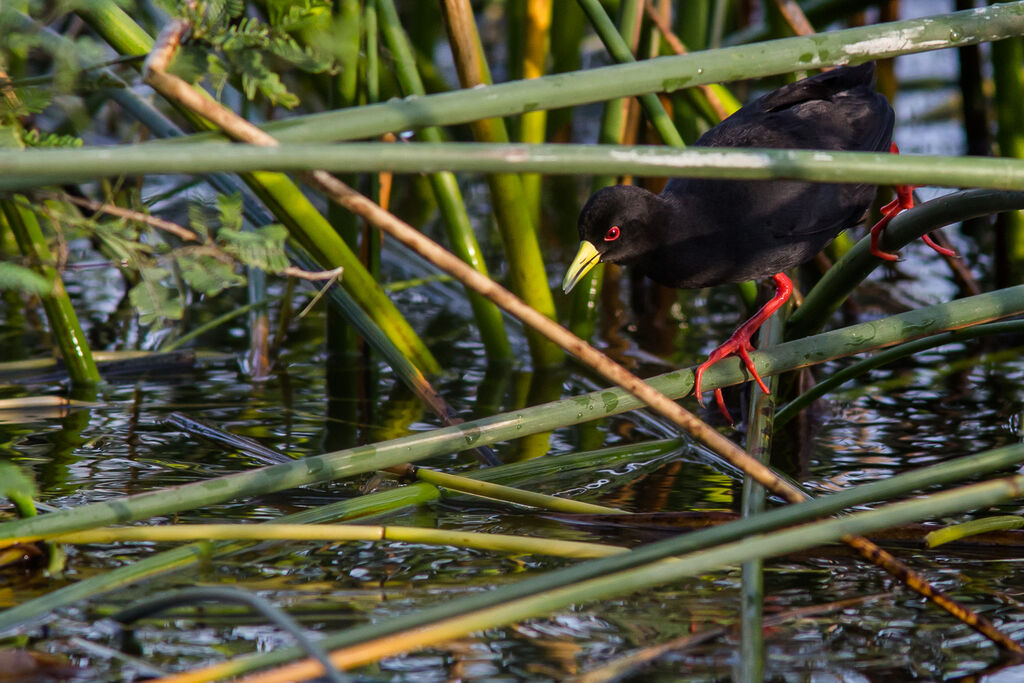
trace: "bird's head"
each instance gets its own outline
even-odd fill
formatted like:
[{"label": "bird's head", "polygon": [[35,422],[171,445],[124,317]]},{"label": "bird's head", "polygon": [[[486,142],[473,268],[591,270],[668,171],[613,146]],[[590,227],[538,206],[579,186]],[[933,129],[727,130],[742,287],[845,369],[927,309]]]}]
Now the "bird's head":
[{"label": "bird's head", "polygon": [[590,198],[581,211],[578,221],[578,231],[581,242],[578,251],[563,280],[563,291],[568,293],[590,269],[600,262],[623,264],[633,263],[648,253],[656,246],[655,231],[660,222],[660,214],[663,209],[663,202],[659,196],[639,187],[624,185],[602,188]]}]

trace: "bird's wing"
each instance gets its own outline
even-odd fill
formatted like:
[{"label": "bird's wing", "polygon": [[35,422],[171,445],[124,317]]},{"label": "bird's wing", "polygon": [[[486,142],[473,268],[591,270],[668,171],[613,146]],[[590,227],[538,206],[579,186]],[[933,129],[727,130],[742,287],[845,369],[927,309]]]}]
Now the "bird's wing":
[{"label": "bird's wing", "polygon": [[875,68],[874,62],[868,62],[859,66],[834,69],[781,87],[765,95],[751,103],[763,111],[778,111],[811,100],[828,100],[840,93],[860,88],[872,88],[874,84]]},{"label": "bird's wing", "polygon": [[671,194],[700,198],[699,207],[708,207],[706,214],[696,214],[689,227],[689,233],[703,232],[732,235],[735,239],[747,239],[746,231],[751,230],[784,241],[827,234],[834,235],[860,222],[876,192],[876,186],[855,184],[820,184],[786,180],[738,181],[711,179],[673,178],[665,190]]},{"label": "bird's wing", "polygon": [[[874,64],[868,63],[860,66],[840,68],[785,86],[748,104],[703,135],[694,145],[713,147],[803,149],[888,152],[894,123],[894,114],[887,100],[873,89]],[[705,198],[710,203],[748,212],[747,219],[760,224],[762,230],[781,239],[829,233],[833,235],[860,222],[876,190],[872,185],[816,184],[793,181],[764,181],[756,182],[706,181],[678,178],[669,183],[673,191]]]},{"label": "bird's wing", "polygon": [[894,115],[887,99],[873,89],[874,64],[868,63],[857,67],[846,67],[823,73],[783,87],[749,103],[706,133],[694,144],[698,146],[780,148],[861,151],[888,151],[894,122]]},{"label": "bird's wing", "polygon": [[775,221],[767,230],[778,238],[807,237],[824,234],[835,235],[861,222],[877,190],[875,186],[865,185],[812,184],[792,182],[788,183],[774,183],[771,192],[774,202],[781,185],[795,186],[793,193],[787,196],[782,213],[788,220]]}]

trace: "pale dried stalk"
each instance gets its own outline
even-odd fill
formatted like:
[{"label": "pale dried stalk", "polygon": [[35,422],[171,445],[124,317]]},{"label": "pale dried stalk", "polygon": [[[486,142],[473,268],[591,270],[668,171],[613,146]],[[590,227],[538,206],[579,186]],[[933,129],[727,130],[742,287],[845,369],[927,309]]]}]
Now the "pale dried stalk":
[{"label": "pale dried stalk", "polygon": [[775,4],[787,23],[796,35],[803,36],[813,35],[815,31],[803,11],[794,0],[775,0]]}]

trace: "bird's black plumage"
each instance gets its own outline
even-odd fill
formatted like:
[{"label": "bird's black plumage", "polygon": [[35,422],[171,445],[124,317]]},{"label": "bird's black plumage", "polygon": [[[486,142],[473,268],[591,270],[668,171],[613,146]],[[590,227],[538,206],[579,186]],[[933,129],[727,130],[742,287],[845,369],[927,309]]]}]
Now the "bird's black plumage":
[{"label": "bird's black plumage", "polygon": [[[775,180],[749,181],[673,178],[659,195],[633,186],[612,186],[596,192],[582,209],[578,223],[581,246],[562,283],[567,293],[591,267],[600,261],[629,265],[662,285],[680,288],[696,288],[773,276],[777,290],[775,296],[711,355],[694,373],[695,394],[700,397],[702,375],[707,368],[727,355],[738,354],[764,391],[768,392],[748,354],[753,333],[789,298],[793,286],[782,271],[809,260],[840,232],[860,221],[876,193],[875,185],[827,184]],[[694,145],[707,147],[778,148],[880,152],[890,152],[895,113],[884,96],[874,91],[874,63],[843,67],[781,87],[749,103],[703,135]],[[883,208],[883,219],[872,230],[872,252],[881,259],[897,258],[877,248],[878,234],[895,214],[912,205],[911,188],[901,187],[896,201]],[[722,412],[729,417],[719,388],[715,395]]]},{"label": "bird's black plumage", "polygon": [[[597,191],[582,209],[578,225],[580,238],[595,247],[600,261],[630,265],[657,282],[670,287],[695,288],[767,277],[809,260],[840,232],[862,219],[877,190],[872,185],[811,183],[795,181],[739,181],[673,178],[659,195],[631,186],[614,186]],[[874,63],[843,67],[781,87],[749,103],[703,135],[694,145],[711,147],[783,148],[889,152],[895,115],[886,98],[874,90]],[[570,289],[578,275],[571,268],[565,284]],[[619,232],[608,234],[613,225]]]}]

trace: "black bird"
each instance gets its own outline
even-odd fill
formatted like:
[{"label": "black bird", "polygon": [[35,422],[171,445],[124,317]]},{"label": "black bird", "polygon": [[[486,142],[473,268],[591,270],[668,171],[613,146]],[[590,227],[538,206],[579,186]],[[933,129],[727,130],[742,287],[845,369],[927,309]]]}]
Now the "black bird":
[{"label": "black bird", "polygon": [[[770,301],[718,348],[695,371],[695,394],[701,400],[701,377],[707,366],[736,353],[764,391],[768,391],[748,356],[753,333],[791,296],[792,282],[781,272],[810,260],[840,232],[860,222],[876,194],[876,186],[864,184],[826,184],[795,181],[739,181],[673,177],[659,195],[634,186],[614,186],[601,189],[587,201],[577,221],[581,247],[562,281],[566,293],[598,262],[629,265],[661,285],[678,288],[695,288],[772,277],[777,291]],[[698,138],[695,146],[898,152],[892,141],[894,114],[888,100],[874,89],[874,62],[852,67],[842,67],[784,86],[749,103]],[[899,187],[897,199],[883,208],[883,218],[872,230],[872,253],[889,261],[898,257],[878,250],[878,235],[892,217],[913,204],[911,187]],[[718,405],[728,419],[720,389],[715,391]]]}]

